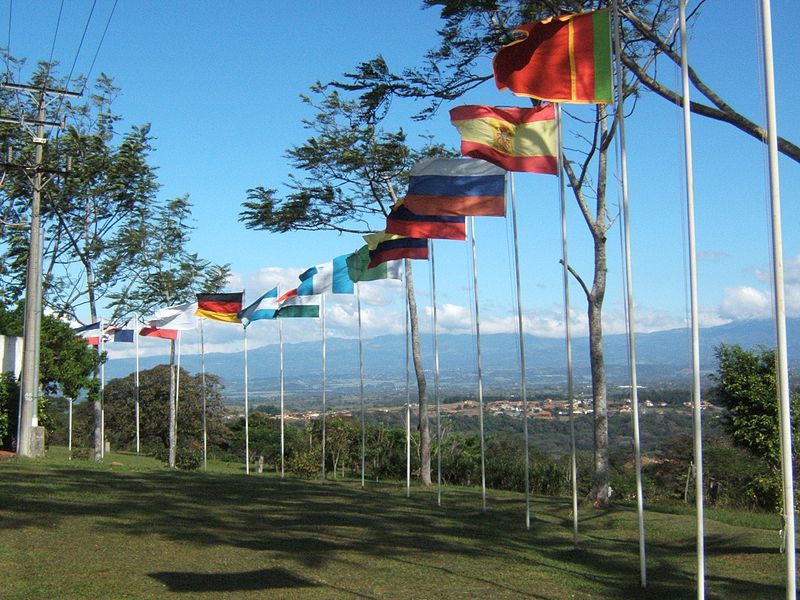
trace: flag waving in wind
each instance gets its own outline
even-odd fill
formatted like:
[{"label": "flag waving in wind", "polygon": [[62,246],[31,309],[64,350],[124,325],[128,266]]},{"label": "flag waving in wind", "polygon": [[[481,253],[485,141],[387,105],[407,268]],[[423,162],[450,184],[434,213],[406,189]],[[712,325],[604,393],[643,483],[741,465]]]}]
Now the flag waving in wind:
[{"label": "flag waving in wind", "polygon": [[477,105],[467,105],[456,107],[450,111],[451,122],[458,130],[461,136],[461,154],[488,161],[508,171],[532,172],[557,175],[557,128],[553,104],[546,104],[538,107],[528,108],[500,108]]},{"label": "flag waving in wind", "polygon": [[197,294],[197,316],[219,321],[238,323],[239,319],[237,315],[242,308],[243,291],[234,293]]},{"label": "flag waving in wind", "polygon": [[519,25],[515,32],[525,36],[505,46],[499,50],[493,61],[495,79],[498,89],[510,89],[514,94],[556,102],[605,104],[613,101],[610,30],[610,18],[608,8],[595,11],[572,15],[555,16],[537,23]]},{"label": "flag waving in wind", "polygon": [[315,266],[308,269],[298,277],[301,282],[296,288],[298,296],[317,295],[326,293],[345,294],[354,294],[353,282],[349,277],[346,254],[335,258],[330,262]]},{"label": "flag waving in wind", "polygon": [[465,216],[429,215],[419,215],[415,213],[406,206],[403,199],[394,205],[386,220],[386,232],[403,236],[416,238],[466,240]]},{"label": "flag waving in wind", "polygon": [[408,189],[404,202],[407,208],[417,215],[466,216],[505,216],[505,170],[484,160],[469,158],[430,158],[419,161],[411,170]]},{"label": "flag waving in wind", "polygon": [[275,314],[275,318],[318,318],[320,314],[320,308],[315,297],[307,295],[299,295],[297,289],[292,289],[278,298],[279,307]]},{"label": "flag waving in wind", "polygon": [[87,343],[93,346],[99,346],[101,341],[101,322],[96,322],[88,325],[73,329],[74,333],[85,339]]},{"label": "flag waving in wind", "polygon": [[245,328],[253,321],[264,319],[274,319],[279,306],[278,303],[278,288],[276,287],[268,291],[261,296],[254,302],[239,312],[237,316]]},{"label": "flag waving in wind", "polygon": [[375,268],[388,261],[406,258],[412,259],[427,260],[429,256],[428,240],[424,238],[414,238],[393,234],[389,234],[384,231],[370,234],[363,236],[368,248],[370,260],[368,264],[368,268]]},{"label": "flag waving in wind", "polygon": [[190,302],[157,310],[152,318],[147,320],[147,327],[155,329],[188,330],[195,329],[199,323],[196,314],[197,306],[197,302]]},{"label": "flag waving in wind", "polygon": [[385,279],[401,279],[401,262],[397,260],[386,261],[372,268],[369,267],[370,261],[370,253],[368,245],[364,245],[357,251],[347,256],[347,262],[350,279],[355,282],[364,281],[373,281]]}]

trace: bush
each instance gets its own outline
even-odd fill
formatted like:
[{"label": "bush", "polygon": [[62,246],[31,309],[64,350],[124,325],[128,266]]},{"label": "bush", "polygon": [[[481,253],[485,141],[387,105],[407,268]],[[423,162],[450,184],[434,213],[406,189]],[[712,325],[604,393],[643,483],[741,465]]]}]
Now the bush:
[{"label": "bush", "polygon": [[201,466],[203,458],[202,450],[187,448],[178,448],[176,451],[176,468],[182,470],[196,470]]},{"label": "bush", "polygon": [[318,451],[310,450],[302,450],[304,451],[295,452],[287,459],[287,470],[293,474],[306,477],[310,477],[320,472],[321,464],[321,458]]}]

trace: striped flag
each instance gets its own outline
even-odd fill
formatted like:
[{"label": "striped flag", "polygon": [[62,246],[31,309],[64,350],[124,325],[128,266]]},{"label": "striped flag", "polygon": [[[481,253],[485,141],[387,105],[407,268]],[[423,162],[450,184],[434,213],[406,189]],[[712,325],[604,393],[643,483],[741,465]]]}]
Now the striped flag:
[{"label": "striped flag", "polygon": [[296,287],[297,295],[303,296],[308,295],[318,295],[326,293],[345,294],[354,294],[353,282],[349,276],[347,261],[347,255],[342,255],[335,258],[330,262],[312,267],[299,276],[301,283]]},{"label": "striped flag", "polygon": [[403,204],[416,215],[465,216],[505,216],[505,170],[491,163],[473,158],[430,158],[418,162],[413,168],[410,174],[408,191]]},{"label": "striped flag", "polygon": [[357,251],[347,256],[347,261],[349,276],[351,280],[355,282],[364,281],[372,281],[386,279],[401,279],[401,260],[390,260],[382,263],[371,268],[369,266],[371,259],[368,245],[364,245]]},{"label": "striped flag", "polygon": [[101,341],[101,324],[100,321],[76,328],[73,329],[75,334],[85,339],[87,343],[93,346],[99,346]]},{"label": "striped flag", "polygon": [[239,312],[237,316],[245,328],[254,320],[269,319],[274,319],[278,306],[278,287],[274,288],[266,292],[254,302]]},{"label": "striped flag", "polygon": [[499,50],[493,61],[495,79],[498,89],[509,89],[515,94],[555,102],[607,104],[613,102],[610,30],[610,18],[608,8],[595,11],[572,15],[555,16],[537,23],[520,25],[514,32],[525,36],[505,46]]},{"label": "striped flag", "polygon": [[531,172],[557,175],[557,134],[554,105],[549,103],[538,107],[528,108],[500,108],[476,105],[459,106],[450,111],[451,122],[459,131],[461,138],[461,151],[462,155],[490,162],[508,171]]},{"label": "striped flag", "polygon": [[197,316],[219,321],[236,323],[240,322],[237,315],[242,309],[242,304],[243,292],[238,292],[234,293],[197,294],[197,307],[196,314]]},{"label": "striped flag", "polygon": [[429,255],[428,241],[424,238],[412,238],[393,234],[389,234],[384,231],[363,236],[368,245],[370,261],[368,267],[374,269],[385,262],[404,258],[427,260]]},{"label": "striped flag", "polygon": [[179,331],[175,329],[168,329],[144,326],[140,329],[139,334],[140,336],[174,340],[178,338]]},{"label": "striped flag", "polygon": [[127,322],[121,325],[107,327],[105,330],[106,340],[104,341],[117,342],[123,342],[132,343],[134,340],[134,330],[131,328],[126,328]]},{"label": "striped flag", "polygon": [[395,204],[386,220],[386,232],[403,236],[415,238],[466,240],[466,233],[465,216],[419,215],[410,210],[402,200]]},{"label": "striped flag", "polygon": [[279,307],[276,312],[275,318],[318,318],[320,313],[316,297],[305,295],[299,295],[296,288],[285,293],[278,298]]},{"label": "striped flag", "polygon": [[197,328],[198,320],[196,315],[197,305],[195,301],[160,309],[154,314],[152,318],[147,319],[147,327],[159,329],[189,330]]}]

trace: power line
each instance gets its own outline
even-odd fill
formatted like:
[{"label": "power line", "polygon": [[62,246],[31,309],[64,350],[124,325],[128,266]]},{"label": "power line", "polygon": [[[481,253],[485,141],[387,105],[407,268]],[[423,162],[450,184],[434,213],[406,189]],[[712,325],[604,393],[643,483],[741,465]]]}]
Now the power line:
[{"label": "power line", "polygon": [[84,85],[84,91],[90,79],[91,72],[93,69],[108,30],[117,5],[118,1],[119,0],[115,0],[108,18],[96,51],[93,58],[86,76],[86,81]]},{"label": "power line", "polygon": [[70,69],[65,87],[68,88],[76,65],[80,54],[81,49],[83,44],[98,0],[94,0],[85,25],[76,53],[75,58]]},{"label": "power line", "polygon": [[57,39],[64,5],[64,0],[62,0],[60,5],[59,12],[57,20],[53,38],[53,42],[51,48],[50,56],[47,65],[47,70],[45,76],[45,81],[44,85],[46,85],[49,78],[49,74],[52,63]]}]

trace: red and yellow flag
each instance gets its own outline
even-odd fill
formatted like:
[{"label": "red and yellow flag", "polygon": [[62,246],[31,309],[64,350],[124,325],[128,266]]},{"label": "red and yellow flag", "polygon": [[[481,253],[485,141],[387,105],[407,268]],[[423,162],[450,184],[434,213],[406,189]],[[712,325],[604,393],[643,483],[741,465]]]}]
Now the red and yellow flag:
[{"label": "red and yellow flag", "polygon": [[509,171],[557,174],[557,135],[554,104],[546,104],[539,107],[527,108],[501,108],[478,105],[463,105],[450,110],[451,121],[461,134],[461,153],[465,156],[482,159]]},{"label": "red and yellow flag", "polygon": [[604,104],[613,102],[610,33],[610,18],[608,8],[596,11],[572,15],[557,16],[536,23],[520,25],[515,31],[525,36],[501,48],[493,60],[495,78],[498,89],[509,89],[515,94],[555,102]]},{"label": "red and yellow flag", "polygon": [[242,306],[243,292],[235,293],[197,294],[198,308],[197,306],[196,316],[221,321],[239,323],[238,313],[242,310]]}]

